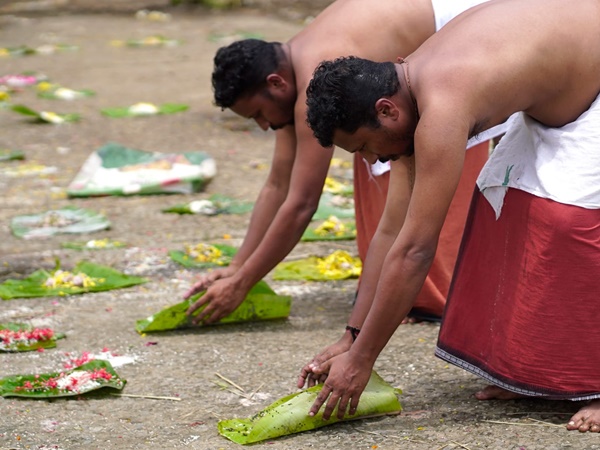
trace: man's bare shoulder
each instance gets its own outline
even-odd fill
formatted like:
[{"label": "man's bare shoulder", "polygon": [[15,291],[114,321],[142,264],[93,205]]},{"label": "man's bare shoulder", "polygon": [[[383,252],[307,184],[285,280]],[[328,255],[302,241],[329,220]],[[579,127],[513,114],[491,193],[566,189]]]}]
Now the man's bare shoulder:
[{"label": "man's bare shoulder", "polygon": [[300,32],[289,41],[294,68],[301,79],[310,78],[317,65],[324,60],[331,60],[341,56],[357,56],[378,61],[393,61],[399,56],[406,56],[435,31],[435,25],[431,0],[379,0],[375,2],[367,0],[336,0]]},{"label": "man's bare shoulder", "polygon": [[439,95],[447,102],[462,105],[475,123],[489,120],[492,126],[517,111],[526,111],[538,120],[551,126],[557,126],[575,115],[597,95],[600,83],[597,74],[600,69],[600,25],[589,17],[600,17],[600,0],[583,0],[575,6],[561,0],[503,0],[490,2],[468,11],[451,22],[416,51],[409,59],[414,68],[420,104],[439,102]]}]

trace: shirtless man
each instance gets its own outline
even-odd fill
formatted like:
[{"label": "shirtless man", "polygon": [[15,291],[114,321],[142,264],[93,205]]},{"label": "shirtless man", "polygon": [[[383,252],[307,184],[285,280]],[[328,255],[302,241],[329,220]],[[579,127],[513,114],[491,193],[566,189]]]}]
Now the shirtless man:
[{"label": "shirtless man", "polygon": [[[352,53],[380,61],[394,61],[399,56],[408,55],[451,18],[483,0],[463,0],[459,1],[433,0],[338,0],[328,7],[309,25],[285,44],[251,40],[240,41],[220,49],[216,55],[213,82],[216,104],[255,121],[263,130],[276,129],[276,143],[270,173],[255,204],[248,231],[241,247],[229,267],[216,270],[201,277],[186,294],[185,298],[208,288],[207,292],[189,310],[190,315],[204,304],[209,303],[194,321],[211,323],[230,313],[242,302],[250,288],[286,257],[300,239],[317,208],[334,148],[322,149],[306,124],[306,88],[316,66],[323,60]],[[413,316],[441,318],[475,180],[488,155],[488,142],[481,138],[467,153],[464,174],[443,232],[442,240],[424,288],[412,311]],[[355,161],[355,200],[359,254],[363,260],[384,207],[389,173],[372,178],[359,155]]]},{"label": "shirtless man", "polygon": [[[350,322],[355,338],[350,350],[320,363],[307,364],[302,370],[299,387],[311,377],[327,377],[322,390],[308,414],[315,415],[324,404],[325,419],[338,407],[338,416],[354,413],[377,357],[412,306],[435,253],[438,236],[462,170],[465,143],[482,129],[502,122],[513,113],[520,112],[482,171],[466,230],[436,350],[438,356],[478,374],[494,384],[475,395],[480,399],[509,398],[525,395],[551,399],[592,400],[569,420],[568,430],[600,432],[600,331],[593,311],[597,302],[597,280],[600,276],[600,229],[598,222],[600,203],[600,76],[600,0],[581,0],[575,4],[557,0],[493,0],[460,14],[400,64],[376,63],[358,58],[342,58],[319,65],[308,88],[308,122],[322,146],[337,145],[370,161],[383,157],[392,159],[388,202],[367,258],[357,300],[373,299],[365,321]],[[401,202],[407,183],[413,188],[407,210]]]}]

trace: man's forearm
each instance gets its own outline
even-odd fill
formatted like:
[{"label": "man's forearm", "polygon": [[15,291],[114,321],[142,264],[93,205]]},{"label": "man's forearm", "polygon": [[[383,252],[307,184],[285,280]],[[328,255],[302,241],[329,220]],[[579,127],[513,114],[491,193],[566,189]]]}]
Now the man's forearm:
[{"label": "man's forearm", "polygon": [[257,248],[238,271],[235,276],[247,286],[251,286],[262,279],[280,262],[287,256],[299,241],[303,233],[309,224],[318,204],[318,198],[315,202],[309,201],[294,205],[289,201],[284,202]]},{"label": "man's forearm", "polygon": [[384,260],[395,239],[394,235],[378,231],[374,236],[369,246],[366,258],[363,265],[363,270],[361,276],[359,292],[354,306],[348,321],[348,325],[361,329],[370,310],[376,291]]},{"label": "man's forearm", "polygon": [[264,186],[254,206],[248,228],[242,244],[232,261],[232,264],[241,267],[258,247],[264,238],[267,231],[277,215],[278,211],[285,200],[286,192],[282,192],[275,188]]},{"label": "man's forearm", "polygon": [[390,252],[385,261],[372,305],[364,322],[359,336],[351,350],[355,356],[366,363],[373,364],[380,353],[412,307],[424,283],[433,258],[422,258],[396,257]]},{"label": "man's forearm", "polygon": [[377,230],[371,241],[363,267],[358,296],[348,323],[351,326],[361,328],[372,305],[386,259],[403,226],[411,194],[411,175],[414,162],[412,157],[391,162],[391,171],[389,185],[389,191],[393,195],[388,195],[384,212],[378,225]]}]

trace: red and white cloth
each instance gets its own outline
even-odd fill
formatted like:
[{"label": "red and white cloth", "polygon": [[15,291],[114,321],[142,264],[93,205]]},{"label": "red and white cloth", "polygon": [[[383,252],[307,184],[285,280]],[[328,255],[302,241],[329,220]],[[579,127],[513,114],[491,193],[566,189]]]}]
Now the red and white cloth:
[{"label": "red and white cloth", "polygon": [[477,183],[496,212],[496,216],[500,216],[505,192],[510,187],[519,189],[540,197],[551,199],[558,202],[593,209],[600,208],[600,95],[592,104],[589,109],[574,121],[560,128],[549,128],[521,113],[514,116],[507,132],[483,169]]},{"label": "red and white cloth", "polygon": [[520,113],[482,170],[472,204],[447,303],[436,352],[437,356],[469,371],[504,389],[525,395],[559,399],[582,400],[600,398],[600,330],[597,313],[600,271],[600,102],[597,98],[589,109],[575,121],[560,128],[548,128]]},{"label": "red and white cloth", "polygon": [[600,210],[563,204],[516,189],[508,189],[501,216],[497,220],[494,210],[478,190],[474,196],[441,327],[436,353],[440,358],[469,371],[504,389],[524,395],[577,400],[600,398],[600,336],[596,307],[598,303],[598,281],[600,277]]}]

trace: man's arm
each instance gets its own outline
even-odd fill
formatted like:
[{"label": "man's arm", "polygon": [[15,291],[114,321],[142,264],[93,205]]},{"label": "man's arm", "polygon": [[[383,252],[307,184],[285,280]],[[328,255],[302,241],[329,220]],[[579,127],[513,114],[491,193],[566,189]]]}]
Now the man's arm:
[{"label": "man's arm", "polygon": [[275,149],[268,178],[262,188],[253,209],[248,229],[244,240],[232,262],[237,268],[241,267],[261,243],[277,214],[279,209],[288,196],[296,149],[296,140],[294,127],[289,126],[277,131]]},{"label": "man's arm", "polygon": [[296,113],[296,135],[297,145],[289,187],[285,200],[278,209],[276,214],[259,244],[237,271],[229,278],[216,282],[199,301],[190,308],[189,314],[207,302],[207,307],[196,317],[195,322],[211,323],[223,317],[232,311],[242,302],[250,288],[260,280],[281,261],[285,258],[298,242],[317,208],[329,167],[333,149],[326,149],[320,146],[305,122],[304,110],[305,112],[304,95],[297,100],[302,103],[302,113]]},{"label": "man's arm", "polygon": [[269,174],[254,205],[251,216],[250,223],[242,244],[229,265],[203,274],[184,295],[186,299],[193,295],[206,289],[216,280],[232,276],[244,263],[259,245],[288,193],[290,181],[296,150],[296,139],[293,127],[287,127],[276,132],[275,145]]},{"label": "man's arm", "polygon": [[[440,231],[460,177],[469,128],[458,110],[445,106],[429,114],[424,111],[415,134],[415,149],[416,176],[414,189],[403,226],[384,260],[373,303],[364,322],[361,332],[349,351],[341,355],[332,362],[327,379],[309,413],[315,415],[326,401],[323,417],[327,419],[338,405],[338,417],[343,417],[349,404],[349,413],[354,415],[361,394],[365,387],[376,359],[412,306],[423,284],[434,256]],[[387,194],[393,198],[395,192],[390,189]]]},{"label": "man's arm", "polygon": [[[354,307],[348,320],[348,325],[361,329],[372,304],[385,257],[392,246],[404,222],[412,189],[411,177],[414,172],[414,157],[410,157],[391,162],[392,170],[388,192],[395,194],[387,196],[385,208],[375,234],[369,246],[363,267],[360,286]],[[310,387],[324,380],[328,366],[327,361],[349,349],[353,342],[352,336],[349,331],[345,331],[339,341],[325,348],[306,365],[302,369],[297,384],[300,389],[305,384]],[[314,376],[312,369],[319,366],[320,372],[318,376]]]},{"label": "man's arm", "polygon": [[413,156],[402,158],[396,161],[391,161],[392,171],[384,210],[375,234],[369,246],[361,278],[360,287],[356,302],[348,321],[349,325],[357,328],[361,328],[371,308],[384,262],[404,224],[413,187],[415,168],[415,160]]}]

